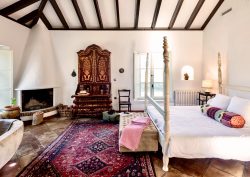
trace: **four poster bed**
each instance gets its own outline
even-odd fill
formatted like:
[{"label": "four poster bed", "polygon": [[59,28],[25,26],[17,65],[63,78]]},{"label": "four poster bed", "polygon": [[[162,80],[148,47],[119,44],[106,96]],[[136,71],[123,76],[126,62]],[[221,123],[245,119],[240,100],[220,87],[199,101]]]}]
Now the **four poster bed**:
[{"label": "four poster bed", "polygon": [[[186,158],[211,158],[232,159],[244,161],[250,161],[250,128],[230,128],[210,118],[208,118],[202,114],[199,106],[170,106],[169,88],[169,63],[167,37],[164,37],[163,47],[164,51],[165,77],[164,79],[165,85],[164,87],[165,99],[164,106],[160,105],[149,96],[147,95],[148,75],[148,67],[146,68],[145,83],[145,109],[155,125],[159,133],[159,142],[162,147],[163,157],[163,170],[168,172],[168,166],[169,158],[173,157]],[[220,56],[219,54],[218,67],[218,76],[219,92],[222,93],[221,65]],[[148,66],[148,58],[146,63]]]}]

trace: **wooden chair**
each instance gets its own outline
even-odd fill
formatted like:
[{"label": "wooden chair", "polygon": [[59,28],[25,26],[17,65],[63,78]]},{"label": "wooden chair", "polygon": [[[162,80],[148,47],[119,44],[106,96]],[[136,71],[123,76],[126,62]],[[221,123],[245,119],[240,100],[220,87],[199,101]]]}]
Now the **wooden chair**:
[{"label": "wooden chair", "polygon": [[128,110],[129,113],[131,110],[130,94],[130,90],[126,89],[121,89],[123,90],[118,90],[119,102],[119,112],[121,112],[121,107],[123,106],[127,106]]}]

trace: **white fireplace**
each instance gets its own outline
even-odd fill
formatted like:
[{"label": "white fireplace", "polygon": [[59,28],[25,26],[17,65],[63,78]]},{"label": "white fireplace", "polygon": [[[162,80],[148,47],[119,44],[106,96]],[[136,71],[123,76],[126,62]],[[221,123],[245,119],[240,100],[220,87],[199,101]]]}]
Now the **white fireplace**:
[{"label": "white fireplace", "polygon": [[53,97],[54,93],[53,88],[48,88],[46,89],[26,90],[22,90],[21,97],[21,109],[23,112],[27,111],[31,111],[48,108],[53,106]]},{"label": "white fireplace", "polygon": [[54,109],[50,109],[52,108],[59,104],[57,101],[58,89],[57,87],[45,87],[47,88],[21,89],[16,89],[17,91],[17,102],[18,106],[20,106],[22,114],[21,115],[21,119],[24,120],[31,120],[32,118],[33,113],[37,112],[38,111],[43,111],[45,112],[44,117],[48,117],[57,114],[57,111]]}]

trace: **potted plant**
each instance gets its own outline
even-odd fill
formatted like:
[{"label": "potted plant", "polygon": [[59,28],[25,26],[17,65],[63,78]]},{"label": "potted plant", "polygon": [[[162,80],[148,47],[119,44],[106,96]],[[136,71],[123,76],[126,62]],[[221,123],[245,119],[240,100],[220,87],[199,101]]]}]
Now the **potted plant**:
[{"label": "potted plant", "polygon": [[16,107],[16,98],[12,98],[11,101],[11,105],[5,106],[2,113],[1,117],[3,118],[7,118],[14,119],[20,118],[20,109],[17,105]]}]

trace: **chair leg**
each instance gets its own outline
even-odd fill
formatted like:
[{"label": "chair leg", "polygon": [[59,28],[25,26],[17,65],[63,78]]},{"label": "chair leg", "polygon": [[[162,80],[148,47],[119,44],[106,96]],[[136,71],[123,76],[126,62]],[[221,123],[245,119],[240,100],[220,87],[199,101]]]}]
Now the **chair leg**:
[{"label": "chair leg", "polygon": [[121,105],[119,103],[119,112],[121,112]]}]

